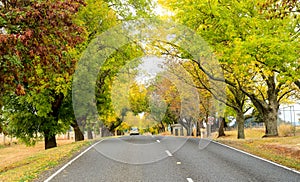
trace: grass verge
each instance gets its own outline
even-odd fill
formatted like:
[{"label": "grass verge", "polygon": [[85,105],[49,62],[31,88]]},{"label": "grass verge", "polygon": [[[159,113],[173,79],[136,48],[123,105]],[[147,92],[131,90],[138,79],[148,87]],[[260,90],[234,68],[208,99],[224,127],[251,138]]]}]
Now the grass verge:
[{"label": "grass verge", "polygon": [[38,178],[39,174],[47,170],[49,170],[60,164],[68,159],[78,152],[84,147],[90,145],[93,141],[83,141],[79,142],[75,142],[67,144],[51,149],[38,151],[29,156],[9,164],[1,167],[0,170],[0,181],[21,181],[19,182],[28,181],[32,181]]},{"label": "grass verge", "polygon": [[214,139],[219,142],[233,147],[247,152],[280,164],[294,169],[300,171],[300,128],[298,128],[296,132],[296,136],[283,137],[261,138],[264,134],[264,130],[259,128],[259,129],[253,128],[255,129],[245,129],[246,139],[237,139],[237,131],[225,131],[226,136],[220,138]]}]

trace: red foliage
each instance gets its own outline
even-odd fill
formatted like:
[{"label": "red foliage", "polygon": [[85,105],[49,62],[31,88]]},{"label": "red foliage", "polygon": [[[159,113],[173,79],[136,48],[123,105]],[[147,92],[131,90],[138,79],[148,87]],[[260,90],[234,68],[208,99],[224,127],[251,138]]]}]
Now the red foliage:
[{"label": "red foliage", "polygon": [[0,81],[2,93],[4,85],[16,88],[16,92],[19,96],[25,94],[24,85],[34,85],[40,83],[35,81],[29,83],[28,78],[35,77],[39,79],[45,79],[47,77],[39,78],[35,70],[35,66],[39,64],[45,70],[50,74],[67,72],[71,74],[74,72],[74,60],[70,60],[61,53],[68,51],[68,47],[73,47],[84,40],[82,34],[84,29],[73,23],[73,17],[84,4],[83,0],[47,1],[38,2],[36,1],[18,1],[4,1],[4,7],[0,8],[0,17],[4,20],[0,22],[0,27],[5,27],[5,32],[0,33],[0,54],[1,58],[0,71]]}]

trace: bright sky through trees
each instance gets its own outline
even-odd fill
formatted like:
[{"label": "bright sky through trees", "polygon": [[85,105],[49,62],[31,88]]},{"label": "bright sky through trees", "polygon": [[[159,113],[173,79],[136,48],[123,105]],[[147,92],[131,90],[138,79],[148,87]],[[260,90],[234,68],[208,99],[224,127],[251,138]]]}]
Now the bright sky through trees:
[{"label": "bright sky through trees", "polygon": [[164,71],[164,69],[162,67],[163,62],[163,58],[159,58],[154,56],[147,56],[149,57],[145,57],[142,59],[142,63],[137,67],[137,69],[139,72],[136,78],[136,81],[140,83],[145,84],[150,80],[154,78],[160,72]]}]

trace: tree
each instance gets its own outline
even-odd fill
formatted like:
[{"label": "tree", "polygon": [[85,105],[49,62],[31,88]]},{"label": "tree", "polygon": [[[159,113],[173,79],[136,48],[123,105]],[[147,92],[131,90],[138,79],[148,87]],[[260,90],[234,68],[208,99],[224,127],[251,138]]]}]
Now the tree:
[{"label": "tree", "polygon": [[[61,113],[64,102],[69,103],[66,99],[70,90],[76,63],[82,52],[90,41],[102,32],[115,25],[118,19],[114,11],[110,6],[110,2],[90,0],[85,1],[79,0],[57,1],[52,0],[44,2],[40,1],[13,1],[3,0],[1,7],[1,20],[0,25],[2,29],[0,38],[1,44],[1,61],[0,66],[1,82],[0,91],[1,96],[7,93],[9,97],[13,97],[18,106],[13,106],[10,101],[4,104],[7,112],[11,112],[10,119],[10,126],[13,131],[20,131],[15,134],[17,137],[22,138],[29,143],[34,143],[35,139],[34,133],[41,133],[45,138],[45,149],[56,147],[55,134],[65,129],[70,123],[74,126],[74,130],[78,131],[78,123],[67,121],[64,124],[59,117],[65,115]],[[27,124],[16,117],[17,111],[21,111],[23,117],[29,117],[24,121],[29,122],[33,118],[37,120],[33,125],[39,127],[34,127],[29,130],[25,131],[23,127]],[[5,91],[15,91],[17,97],[12,96]],[[80,120],[86,121],[90,116],[80,116]],[[146,7],[138,2],[137,7],[142,8]],[[129,6],[136,2],[129,2],[123,8]],[[88,5],[84,7],[86,1]],[[16,111],[10,108],[16,108]]]},{"label": "tree", "polygon": [[[95,0],[86,0],[85,2],[87,3],[85,7],[81,8],[79,12],[75,15],[74,21],[79,25],[83,27],[86,34],[86,41],[78,46],[74,50],[73,48],[72,54],[79,60],[90,42],[102,33],[106,31],[110,28],[114,26],[118,23],[118,19],[116,13],[113,9],[109,7],[109,3],[105,1],[99,0],[101,1]],[[91,121],[89,121],[90,114],[89,116],[83,111],[90,106],[84,105],[80,113],[84,113],[83,115],[77,116],[72,124],[72,126],[77,133],[75,133],[75,136],[79,135],[80,140],[84,140],[82,132],[87,129],[89,134],[88,137],[90,138],[92,137],[91,132]],[[106,72],[100,74],[99,76],[103,81],[108,74],[107,70]],[[85,100],[87,96],[82,95],[80,99]],[[84,73],[88,70],[82,70],[82,74],[89,75]],[[91,78],[85,78],[88,82]],[[76,91],[72,90],[73,96]],[[89,103],[90,105],[94,105],[96,103]],[[70,104],[74,106],[72,102]],[[78,107],[75,109],[79,109]],[[103,78],[100,77],[103,76]]]},{"label": "tree", "polygon": [[[162,131],[164,131],[164,124],[168,125],[170,124],[179,123],[185,127],[189,136],[192,132],[192,125],[198,121],[199,109],[199,100],[197,90],[192,88],[182,80],[178,79],[174,73],[169,70],[160,73],[157,78],[152,84],[152,88],[154,99],[153,103],[156,103],[156,108],[151,109],[151,115],[153,110],[153,116],[155,120],[160,122],[160,126]],[[183,74],[182,72],[181,76],[188,76]]]},{"label": "tree", "polygon": [[152,93],[150,97],[150,110],[151,116],[150,114],[151,119],[152,119],[160,124],[159,128],[160,128],[161,131],[159,132],[165,132],[165,128],[164,124],[169,124],[168,122],[170,118],[167,118],[166,114],[168,113],[167,110],[168,109],[167,105],[164,100],[161,99],[160,96],[154,93]]},{"label": "tree", "polygon": [[[206,2],[200,1],[194,4],[172,0],[164,3],[175,11],[178,20],[196,31],[208,41],[213,47],[214,51],[222,66],[225,75],[225,79],[221,79],[211,74],[200,64],[200,60],[193,60],[202,71],[212,79],[216,81],[223,81],[234,89],[242,91],[251,100],[258,111],[262,114],[266,127],[266,136],[277,136],[277,114],[280,102],[283,98],[288,97],[290,93],[294,91],[286,74],[275,71],[289,64],[289,71],[294,69],[295,63],[298,59],[299,45],[293,38],[297,25],[292,16],[280,17],[269,17],[269,10],[276,7],[266,4],[262,4],[258,1],[232,1],[228,2],[220,1],[210,1]],[[183,9],[190,9],[188,12],[180,11]]]},{"label": "tree", "polygon": [[115,124],[113,124],[114,128],[109,127],[112,129],[116,129],[121,130],[126,129],[125,125],[126,126],[130,129],[130,125],[129,127],[128,123],[124,123],[125,121],[125,117],[131,112],[130,101],[130,94],[129,94],[132,84],[136,83],[135,78],[136,77],[138,73],[137,66],[140,64],[141,60],[139,59],[135,59],[129,62],[126,61],[126,63],[118,72],[115,76],[110,90],[111,90],[111,97],[112,107],[116,118],[119,122]]},{"label": "tree", "polygon": [[[132,11],[141,12],[142,9],[149,9],[150,5],[143,3],[146,1],[105,1],[101,2],[97,1],[97,6],[99,5],[101,9],[108,10],[108,14],[96,12],[100,9],[91,6],[91,11],[88,10],[81,14],[79,17],[84,19],[78,22],[91,28],[87,30],[88,34],[88,43],[90,43],[87,49],[83,54],[80,63],[76,73],[77,75],[73,83],[73,97],[78,102],[74,102],[75,104],[76,112],[75,110],[76,117],[80,122],[84,123],[88,120],[92,120],[93,123],[98,122],[103,129],[113,130],[121,123],[116,112],[114,112],[111,100],[111,87],[114,79],[120,69],[128,62],[134,58],[141,56],[141,48],[136,43],[132,42],[118,48],[101,45],[102,40],[98,41],[102,35],[109,32],[104,28],[110,28],[114,29],[112,26],[117,23],[121,23],[123,20],[139,18],[142,16],[146,16],[147,13],[138,13],[133,16],[131,14]],[[83,97],[79,90],[74,89],[74,83],[81,86],[78,88],[82,90],[87,89],[88,85],[93,85],[92,87],[96,87],[96,97],[95,101],[92,95],[86,94]],[[107,56],[105,60],[99,64],[98,63],[99,57],[104,57]],[[97,73],[97,78],[96,85],[94,85],[94,78],[96,76],[90,73]],[[94,14],[99,15],[96,17],[104,17],[99,19],[93,18]],[[97,29],[99,23],[107,26],[100,26],[100,30]],[[94,107],[96,105],[98,109],[89,109]],[[85,102],[86,100],[90,101],[89,103]],[[76,104],[80,102],[85,104]],[[88,125],[87,129],[91,128]],[[85,65],[81,65],[82,62]],[[91,0],[90,2],[95,2]],[[110,25],[110,20],[112,20]],[[112,52],[108,54],[112,50]]]},{"label": "tree", "polygon": [[123,47],[113,54],[110,57],[101,67],[96,84],[96,91],[97,107],[99,116],[102,124],[101,128],[107,128],[112,134],[118,126],[123,122],[127,112],[130,111],[130,106],[129,102],[130,98],[128,95],[129,89],[128,84],[131,84],[132,80],[136,73],[134,69],[139,64],[140,60],[134,58],[142,56],[142,50],[140,46],[134,43],[131,43]]},{"label": "tree", "polygon": [[78,0],[72,0],[70,1],[47,1],[43,2],[35,1],[2,1],[1,12],[1,25],[2,31],[0,43],[1,59],[0,69],[2,90],[9,91],[15,90],[15,96],[11,95],[9,97],[13,100],[8,100],[5,104],[6,110],[12,113],[9,120],[9,124],[15,136],[19,137],[29,143],[34,143],[34,139],[38,132],[44,136],[45,140],[45,149],[56,147],[55,133],[60,132],[61,126],[58,119],[59,111],[63,99],[66,94],[71,82],[70,76],[74,71],[74,66],[75,60],[67,54],[68,51],[83,41],[83,29],[73,22],[73,16],[85,2]]},{"label": "tree", "polygon": [[[176,69],[171,69],[172,72],[177,75],[179,79],[183,79],[186,83],[192,85],[199,90],[201,108],[200,109],[200,115],[201,119],[205,119],[207,125],[208,123],[208,118],[210,114],[214,114],[211,112],[215,109],[212,108],[219,103],[214,103],[214,99],[221,103],[225,104],[225,105],[234,109],[236,113],[236,120],[238,124],[238,132],[237,139],[245,139],[244,130],[244,115],[251,107],[246,107],[246,103],[247,99],[246,95],[239,89],[228,85],[223,89],[225,90],[219,89],[225,86],[219,85],[213,85],[217,83],[210,80],[206,74],[198,68],[198,66],[195,62],[189,61],[182,59],[177,59],[176,63],[185,70],[193,77],[193,81],[190,83],[178,74]],[[223,129],[218,128],[222,131],[218,135],[224,135]],[[174,56],[171,56],[171,60],[176,59]],[[162,53],[163,54],[168,55],[167,51]],[[218,112],[223,114],[223,111]],[[224,116],[219,116],[220,119]],[[177,54],[180,55],[179,51]],[[176,47],[172,49],[176,49]],[[197,129],[200,130],[200,128]]]},{"label": "tree", "polygon": [[164,132],[167,125],[178,123],[180,116],[181,103],[180,102],[180,96],[178,90],[174,84],[164,76],[165,72],[161,72],[155,79],[153,79],[149,87],[150,106],[151,118],[156,121],[159,132]]},{"label": "tree", "polygon": [[144,18],[148,18],[152,16],[153,15],[153,11],[152,13],[154,6],[153,1],[149,0],[135,0],[137,1],[129,0],[106,0],[111,8],[114,9],[118,16],[121,21],[136,20],[134,19]]},{"label": "tree", "polygon": [[[13,86],[10,90],[15,89],[17,95],[24,95],[26,90],[32,86],[42,85],[43,84],[32,79],[35,76],[40,76],[36,69],[42,69],[45,67],[50,71],[57,70],[58,73],[66,70],[63,69],[73,62],[67,58],[65,54],[69,47],[72,47],[83,40],[78,33],[82,33],[82,29],[72,22],[72,15],[77,12],[79,7],[84,3],[80,1],[72,1],[69,3],[59,1],[57,2],[52,1],[44,2],[16,1],[2,1],[3,6],[1,6],[1,19],[2,21],[0,25],[2,29],[1,38],[1,73],[2,91],[5,86]],[[63,62],[66,66],[64,67],[59,62]],[[68,70],[69,74],[73,70]],[[47,80],[45,77],[43,81]]]},{"label": "tree", "polygon": [[149,99],[147,94],[147,90],[145,86],[141,84],[139,84],[135,82],[135,84],[134,82],[130,88],[129,93],[129,99],[130,107],[133,113],[136,115],[140,113],[145,112],[148,110],[149,106]]}]

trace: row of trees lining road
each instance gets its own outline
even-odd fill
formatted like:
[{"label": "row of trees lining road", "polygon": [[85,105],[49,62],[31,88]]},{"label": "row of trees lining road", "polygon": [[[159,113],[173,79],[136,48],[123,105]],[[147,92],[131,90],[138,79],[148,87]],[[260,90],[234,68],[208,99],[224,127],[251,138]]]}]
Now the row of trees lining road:
[{"label": "row of trees lining road", "polygon": [[[165,126],[178,122],[183,124],[201,121],[208,122],[208,118],[218,112],[220,118],[225,118],[225,114],[218,111],[218,106],[224,104],[234,111],[238,125],[238,138],[244,138],[244,115],[251,106],[255,108],[265,123],[266,129],[265,136],[277,136],[277,115],[280,104],[299,96],[300,83],[299,66],[300,35],[299,16],[299,0],[284,0],[262,1],[256,0],[234,1],[222,1],[214,0],[206,1],[168,0],[158,2],[174,14],[170,18],[192,29],[209,43],[214,53],[213,59],[218,59],[225,79],[209,71],[202,63],[211,61],[207,58],[195,59],[185,50],[171,42],[150,41],[145,49],[144,43],[133,42],[116,50],[101,67],[96,84],[96,103],[98,112],[100,122],[95,123],[88,115],[75,118],[72,106],[72,83],[76,65],[90,42],[100,34],[124,21],[151,17],[153,5],[150,0],[125,1],[121,0],[51,0],[47,1],[19,0],[0,0],[0,51],[1,55],[0,70],[0,131],[18,138],[28,144],[33,144],[42,137],[45,139],[45,149],[56,147],[55,135],[66,131],[72,126],[75,132],[75,141],[84,140],[83,131],[88,130],[88,138],[92,138],[92,127],[96,125],[111,132],[130,126],[123,121],[129,111],[136,115],[142,112],[152,112],[152,119],[160,122],[156,126],[161,132],[165,131]],[[191,76],[193,82],[177,79],[195,87],[200,96],[199,113],[186,113],[180,117],[182,104],[193,100],[193,94],[186,93],[183,103],[178,93],[179,89],[166,80],[158,77],[150,86],[142,86],[133,81],[136,73],[133,69],[140,63],[138,59],[128,68],[128,61],[141,56],[149,50],[168,60],[169,71],[181,78],[179,67],[184,68]],[[121,97],[124,93],[116,93],[114,87],[115,79],[125,78],[126,72],[130,81],[129,85],[120,79],[116,83],[130,93],[128,97]],[[227,85],[225,90],[216,90],[214,85],[220,82]],[[125,98],[130,102],[118,105],[118,100],[122,103]],[[164,35],[166,32],[160,32],[156,35]],[[163,116],[161,111],[165,111]]]},{"label": "row of trees lining road", "polygon": [[[246,96],[250,100],[262,117],[266,127],[265,136],[278,136],[277,126],[278,112],[280,104],[295,94],[299,93],[299,88],[295,87],[299,82],[299,36],[300,32],[299,25],[299,1],[278,0],[272,1],[222,1],[213,0],[209,1],[186,1],[168,0],[161,3],[167,8],[174,12],[173,18],[183,24],[189,27],[198,33],[212,46],[213,50],[223,69],[225,79],[223,80],[213,75],[203,67],[200,60],[195,60],[187,54],[176,54],[181,59],[187,59],[191,61],[193,65],[190,73],[195,72],[195,67],[211,79],[217,81],[222,81],[226,83],[228,88],[228,100],[226,101],[216,95],[218,100],[221,100],[236,111],[239,129],[239,138],[244,138],[243,129],[243,116],[242,114],[245,110],[243,104]],[[210,92],[215,95],[211,89],[207,87]]]},{"label": "row of trees lining road", "polygon": [[[132,2],[128,2],[124,5],[122,1],[116,0],[109,1],[95,0],[69,0],[65,1],[57,0],[42,1],[22,0],[2,0],[0,4],[0,21],[1,33],[0,37],[1,47],[0,77],[1,81],[0,87],[1,101],[1,129],[25,142],[27,144],[34,144],[40,137],[44,137],[45,141],[45,149],[57,147],[55,135],[61,132],[65,132],[72,124],[76,133],[76,140],[82,140],[83,136],[75,119],[71,109],[72,103],[70,96],[71,92],[72,76],[76,68],[76,64],[85,48],[93,38],[121,21],[149,15],[151,3],[146,0]],[[119,64],[117,59],[114,64]],[[136,11],[133,15],[132,9]]]}]

